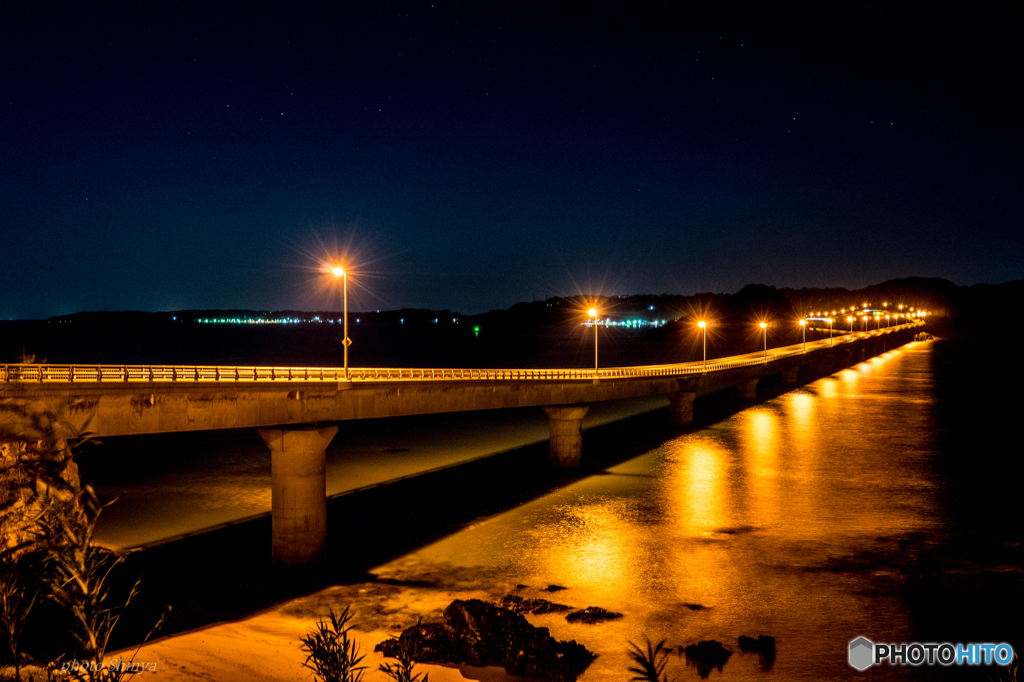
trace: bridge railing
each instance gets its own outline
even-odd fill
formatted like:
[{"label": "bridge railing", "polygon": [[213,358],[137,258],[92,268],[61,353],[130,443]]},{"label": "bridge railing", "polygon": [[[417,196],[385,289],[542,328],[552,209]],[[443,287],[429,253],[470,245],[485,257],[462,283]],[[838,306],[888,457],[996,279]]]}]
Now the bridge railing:
[{"label": "bridge railing", "polygon": [[81,383],[232,382],[336,382],[348,380],[362,382],[403,381],[518,381],[583,380],[690,375],[769,363],[816,350],[917,326],[924,323],[914,322],[882,329],[808,342],[805,350],[803,344],[771,349],[766,353],[753,353],[704,361],[658,365],[593,369],[473,369],[443,368],[350,368],[347,377],[344,369],[337,367],[290,367],[167,365],[98,365],[0,364],[0,382]]}]

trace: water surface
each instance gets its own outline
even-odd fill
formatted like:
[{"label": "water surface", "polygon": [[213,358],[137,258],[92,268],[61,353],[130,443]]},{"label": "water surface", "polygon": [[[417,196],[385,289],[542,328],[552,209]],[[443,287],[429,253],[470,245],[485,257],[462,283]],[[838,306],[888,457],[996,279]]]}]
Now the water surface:
[{"label": "water surface", "polygon": [[[769,671],[779,679],[834,679],[854,672],[846,664],[846,644],[859,635],[886,642],[914,641],[910,615],[903,603],[904,577],[899,568],[913,562],[917,551],[938,539],[944,529],[932,466],[933,381],[929,344],[912,344],[673,439],[647,453],[453,535],[377,570],[380,576],[410,580],[442,580],[445,572],[480,576],[482,589],[545,598],[582,608],[593,605],[624,614],[624,618],[599,625],[569,625],[559,616],[533,617],[560,638],[575,638],[600,654],[584,680],[624,679],[626,641],[665,640],[672,647],[715,638],[736,652],[724,670],[729,680],[764,679],[766,662],[754,654],[739,654],[737,636],[774,635],[779,655]],[[674,654],[669,676],[695,679],[697,673]],[[551,583],[568,588],[553,595],[540,590]]]},{"label": "water surface", "polygon": [[[599,655],[582,680],[626,680],[626,643],[665,640],[671,648],[715,638],[735,652],[721,673],[730,680],[820,680],[864,677],[846,664],[848,642],[861,634],[876,642],[947,641],[1014,641],[1020,627],[1008,630],[1002,614],[1020,612],[1005,590],[979,591],[974,575],[1020,576],[1020,520],[1015,487],[1001,443],[1016,409],[1004,375],[994,371],[1000,353],[979,356],[973,346],[955,340],[911,344],[720,419],[672,432],[649,449],[635,449],[594,473],[555,486],[511,510],[482,515],[439,540],[425,539],[419,548],[371,569],[379,585],[364,585],[351,594],[391,595],[356,605],[376,628],[411,626],[418,618],[439,619],[441,608],[454,596],[497,600],[508,593],[545,598],[575,607],[600,606],[624,617],[598,625],[569,625],[560,614],[530,617],[560,639],[576,639]],[[269,457],[255,433],[168,436],[110,444],[102,494],[122,497],[103,520],[100,537],[115,544],[139,544],[269,510]],[[548,426],[540,409],[344,424],[328,452],[329,493],[342,493],[545,440]],[[663,407],[665,400],[593,406],[585,427]],[[738,635],[776,637],[779,653],[773,664],[737,648]],[[932,679],[936,670],[886,667],[866,673],[882,679]],[[673,680],[697,679],[698,672],[673,653],[667,670]],[[416,511],[428,515],[459,506],[459,498],[430,499]],[[584,434],[584,458],[596,451],[607,430]],[[400,524],[380,530],[383,542],[403,530]],[[613,429],[637,428],[635,419]],[[552,583],[566,589],[544,592]]]}]

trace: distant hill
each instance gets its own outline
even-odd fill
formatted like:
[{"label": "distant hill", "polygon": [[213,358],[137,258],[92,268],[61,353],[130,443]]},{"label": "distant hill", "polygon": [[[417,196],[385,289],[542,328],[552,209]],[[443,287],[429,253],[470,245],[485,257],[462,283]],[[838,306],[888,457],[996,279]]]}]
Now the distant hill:
[{"label": "distant hill", "polygon": [[[1015,308],[1024,298],[1024,279],[993,285],[960,286],[940,278],[911,277],[891,280],[856,290],[840,288],[777,288],[760,284],[750,284],[734,294],[715,293],[607,296],[594,299],[582,296],[554,297],[541,301],[517,303],[511,307],[468,316],[448,310],[406,309],[386,311],[350,312],[350,322],[357,317],[365,324],[485,324],[490,328],[508,329],[559,324],[584,317],[588,308],[595,304],[603,315],[618,320],[632,319],[665,322],[694,319],[709,315],[740,322],[751,316],[780,319],[801,316],[811,312],[847,308],[867,303],[876,308],[885,306],[894,311],[900,305],[929,310],[933,315],[953,317],[985,316]],[[96,325],[125,324],[133,326],[192,323],[202,321],[244,320],[257,322],[312,321],[330,322],[340,320],[341,311],[264,311],[231,309],[227,310],[185,310],[155,313],[138,311],[87,311],[51,318],[50,323]]]},{"label": "distant hill", "polygon": [[996,285],[980,284],[969,287],[961,286],[940,278],[911,277],[891,280],[858,290],[805,288],[780,290],[791,302],[798,311],[810,308],[841,308],[868,302],[875,308],[888,301],[890,309],[901,303],[928,310],[936,315],[954,317],[969,317],[977,315],[988,315],[1005,307],[1018,305],[1024,296],[1024,280],[1018,280]]},{"label": "distant hill", "polygon": [[[734,293],[671,294],[592,297],[555,297],[470,316],[447,310],[350,311],[351,363],[376,367],[586,367],[592,363],[594,330],[582,325],[589,306],[599,307],[601,317],[620,323],[600,329],[601,364],[612,367],[700,359],[706,343],[709,358],[801,342],[806,331],[809,341],[824,332],[800,327],[797,320],[808,314],[868,304],[893,310],[900,304],[933,311],[934,330],[940,334],[984,329],[1007,339],[1016,338],[1024,327],[1017,309],[1024,296],[1024,281],[966,287],[930,277],[892,280],[860,289],[782,289],[753,283]],[[340,311],[181,310],[168,312],[83,312],[42,321],[0,321],[0,362],[47,361],[60,364],[197,364],[303,366],[335,366],[342,361],[342,328]],[[698,332],[697,320],[708,320],[707,333]],[[763,319],[769,324],[763,332],[756,324]]]}]

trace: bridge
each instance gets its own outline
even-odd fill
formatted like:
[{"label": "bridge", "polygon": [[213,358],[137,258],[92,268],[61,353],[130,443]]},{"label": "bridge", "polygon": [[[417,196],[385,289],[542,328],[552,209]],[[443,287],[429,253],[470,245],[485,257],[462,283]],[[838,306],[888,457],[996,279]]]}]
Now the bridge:
[{"label": "bridge", "polygon": [[62,415],[71,427],[100,437],[220,429],[256,428],[272,453],[272,558],[276,565],[295,566],[312,562],[322,554],[326,539],[326,448],[338,431],[337,421],[519,407],[542,407],[550,422],[550,458],[561,467],[577,466],[582,456],[582,421],[592,402],[666,395],[672,420],[681,426],[692,423],[696,398],[734,388],[741,400],[756,400],[758,383],[767,376],[780,375],[787,386],[843,369],[912,340],[922,320],[901,325],[707,361],[649,366],[590,369],[476,369],[334,368],[9,364],[0,366],[0,399],[17,418],[48,412]]}]

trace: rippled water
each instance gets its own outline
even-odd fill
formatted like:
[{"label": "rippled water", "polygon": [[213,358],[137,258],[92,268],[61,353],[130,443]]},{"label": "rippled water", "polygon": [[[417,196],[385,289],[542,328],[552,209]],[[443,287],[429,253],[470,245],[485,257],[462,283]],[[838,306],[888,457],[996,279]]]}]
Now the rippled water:
[{"label": "rippled water", "polygon": [[[576,638],[601,654],[585,675],[585,680],[624,679],[626,641],[666,640],[671,647],[716,638],[735,652],[738,635],[772,635],[778,640],[778,657],[771,670],[780,679],[832,679],[853,673],[846,663],[846,643],[862,634],[876,641],[913,641],[909,616],[902,603],[900,567],[923,537],[934,537],[943,527],[931,470],[930,425],[934,417],[929,344],[913,344],[738,413],[709,427],[686,433],[641,456],[464,531],[380,569],[381,575],[408,579],[471,567],[495,578],[494,593],[524,585],[518,592],[580,607],[594,605],[625,614],[625,618],[600,625],[567,625],[558,615],[533,618],[561,638]],[[763,663],[757,655],[736,653],[724,669],[730,680],[763,679]],[[697,677],[678,656],[672,655],[670,676]],[[536,590],[553,582],[568,589],[550,596]]]},{"label": "rippled water", "polygon": [[[951,435],[951,416],[943,412],[934,343],[913,343],[703,427],[683,431],[652,450],[500,514],[481,520],[443,539],[375,569],[377,576],[447,590],[449,594],[497,599],[510,592],[580,607],[599,606],[625,616],[599,625],[569,624],[558,614],[530,617],[560,639],[577,639],[599,655],[582,680],[627,680],[626,643],[665,639],[672,648],[716,638],[735,652],[722,672],[729,680],[782,679],[842,679],[858,675],[846,663],[848,642],[860,635],[882,642],[914,642],[921,632],[906,599],[908,577],[937,556],[964,550],[960,563],[974,561],[963,520],[990,503],[982,490],[951,498],[950,451],[964,444]],[[129,472],[104,491],[123,495],[100,535],[124,544],[269,509],[269,459],[262,449],[226,442],[217,445],[226,464],[198,477],[192,467],[205,455],[182,451],[179,470],[146,477]],[[332,444],[330,470],[332,493],[546,438],[546,424],[541,414],[452,415],[439,427],[411,420],[386,431],[356,425]],[[741,635],[776,637],[779,655],[771,666],[755,654],[740,653],[735,640]],[[653,408],[653,403],[595,408],[594,421],[604,421]],[[886,679],[928,678],[928,669],[888,668],[869,671]],[[668,670],[671,679],[697,679],[697,672],[673,653]],[[437,604],[433,604],[418,616],[437,617]],[[552,594],[541,589],[552,583],[567,588]],[[406,607],[423,598],[409,592]],[[977,513],[998,521],[989,507]],[[173,456],[174,446],[158,456]]]},{"label": "rippled water", "polygon": [[[134,547],[162,541],[271,511],[270,453],[255,429],[239,430],[109,438],[85,453],[83,475],[94,482],[102,501],[117,500],[102,514],[97,530],[97,540],[110,546]],[[549,432],[548,420],[540,408],[529,408],[348,422],[342,423],[327,452],[327,493],[335,495],[547,440]],[[587,427],[601,425],[661,407],[668,403],[663,397],[650,399],[593,405],[587,417]]]}]

